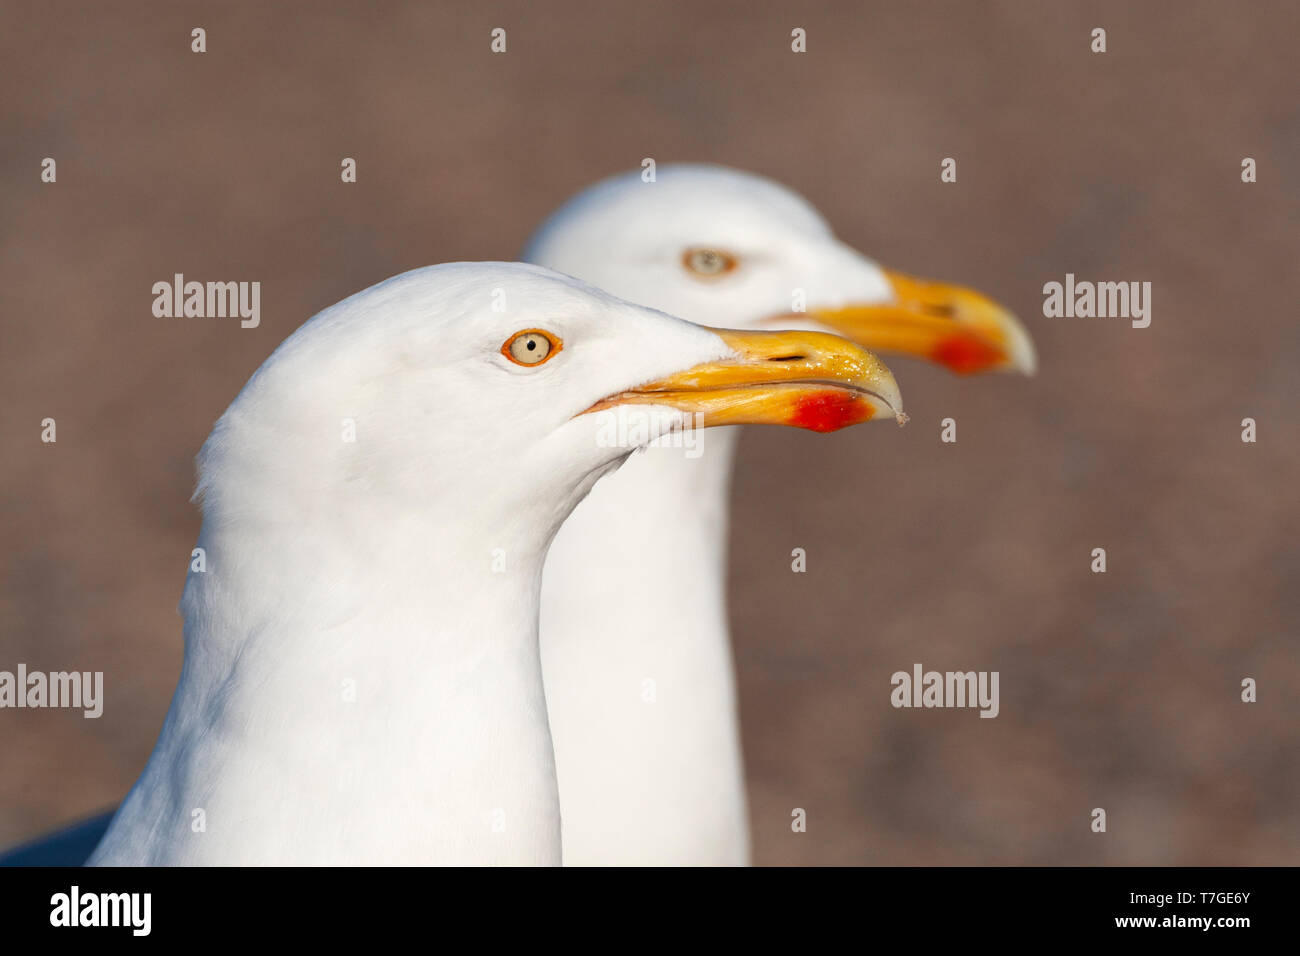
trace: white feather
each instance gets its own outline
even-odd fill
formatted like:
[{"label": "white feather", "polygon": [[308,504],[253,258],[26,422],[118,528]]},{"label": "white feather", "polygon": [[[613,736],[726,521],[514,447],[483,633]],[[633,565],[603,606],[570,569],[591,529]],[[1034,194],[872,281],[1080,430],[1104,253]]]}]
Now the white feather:
[{"label": "white feather", "polygon": [[[186,642],[182,674],[157,746],[91,862],[99,864],[552,864],[560,862],[560,820],[537,643],[538,589],[546,546],[576,501],[630,450],[600,446],[593,417],[578,414],[609,394],[730,353],[716,335],[529,265],[483,263],[436,266],[395,277],[321,312],[286,340],[255,374],[216,425],[199,458],[206,572],[189,574],[182,601]],[[535,369],[512,365],[499,351],[514,331],[544,327],[562,338],[563,350]],[[343,419],[355,422],[356,442],[342,440]],[[493,570],[495,549],[504,554],[504,570]]]},{"label": "white feather", "polygon": [[[714,429],[701,434],[703,455],[691,460],[680,449],[650,448],[600,484],[562,528],[545,566],[541,611],[542,660],[559,775],[565,864],[743,864],[749,861],[749,829],[725,595],[727,515],[735,429]],[[794,289],[822,306],[889,301],[893,292],[882,269],[838,241],[817,211],[790,190],[758,176],[714,166],[661,166],[653,184],[632,173],[599,183],[568,202],[544,224],[526,248],[526,259],[578,277],[620,296],[714,327],[759,327],[762,319],[790,311]],[[742,265],[723,281],[694,279],[682,267],[683,251],[710,247],[736,254]],[[790,320],[783,328],[819,326]]]}]

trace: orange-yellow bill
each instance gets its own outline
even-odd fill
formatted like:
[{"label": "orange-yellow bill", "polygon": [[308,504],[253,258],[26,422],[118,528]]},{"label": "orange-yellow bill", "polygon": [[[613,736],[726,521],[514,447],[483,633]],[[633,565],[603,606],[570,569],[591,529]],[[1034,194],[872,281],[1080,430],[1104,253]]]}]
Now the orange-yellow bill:
[{"label": "orange-yellow bill", "polygon": [[800,318],[811,319],[868,348],[932,361],[962,375],[997,370],[1011,370],[1033,375],[1037,364],[1033,343],[1023,326],[1009,311],[977,291],[954,285],[924,280],[896,272],[885,271],[893,292],[893,301],[817,309],[814,302]]},{"label": "orange-yellow bill", "polygon": [[779,424],[827,432],[883,416],[905,422],[899,390],[892,374],[874,355],[854,343],[831,334],[808,331],[742,331],[711,328],[733,351],[734,357],[703,364],[607,398],[588,409],[588,413],[631,404],[660,405],[699,415],[701,425]]}]

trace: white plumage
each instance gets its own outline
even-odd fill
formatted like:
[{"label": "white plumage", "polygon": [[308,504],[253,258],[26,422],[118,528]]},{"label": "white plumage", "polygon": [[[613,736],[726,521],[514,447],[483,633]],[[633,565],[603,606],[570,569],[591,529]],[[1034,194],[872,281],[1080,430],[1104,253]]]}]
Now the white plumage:
[{"label": "white plumage", "polygon": [[[774,362],[761,346],[778,336],[743,341],[625,302],[533,265],[481,263],[429,267],[390,279],[319,313],[286,340],[254,375],[213,429],[199,460],[206,572],[190,574],[182,598],[186,650],[181,677],[155,750],[90,862],[100,864],[555,864],[561,860],[560,815],[537,642],[538,592],[546,546],[578,499],[633,450],[601,441],[597,403],[635,402],[647,442],[675,427],[692,407],[691,383],[759,376],[765,386],[732,390],[750,403],[772,387],[780,400],[740,419],[777,421],[791,381],[825,378],[823,369]],[[792,346],[838,369],[839,393],[870,414],[880,401],[898,403],[891,378],[869,355],[809,338]],[[512,358],[511,342],[524,332],[550,341],[547,361],[527,366]],[[698,402],[713,409],[725,387],[702,392]]]},{"label": "white plumage", "polygon": [[[592,419],[578,414],[605,395],[728,352],[721,340],[705,330],[626,304],[531,266],[457,263],[406,273],[326,309],[290,337],[255,374],[213,430],[199,461],[208,572],[190,575],[183,598],[186,650],[182,676],[155,752],[91,862],[103,864],[256,863],[558,863],[559,817],[536,644],[537,586],[545,546],[568,511],[595,479],[628,451],[597,446]],[[532,370],[514,367],[497,352],[512,332],[534,326],[552,328],[566,340],[565,360]],[[504,289],[509,311],[492,312],[493,289]],[[347,420],[355,422],[356,442],[341,440]],[[493,571],[493,549],[505,554],[504,571]]]},{"label": "white plumage", "polygon": [[[727,429],[711,433],[700,458],[656,447],[599,485],[559,533],[546,566],[541,599],[541,657],[562,797],[564,857],[568,863],[745,863],[749,857],[747,815],[724,592],[727,497],[736,434]],[[526,257],[642,303],[726,328],[831,328],[874,348],[927,358],[963,373],[1002,368],[1032,371],[1036,360],[1029,338],[1011,315],[977,293],[888,272],[838,241],[817,211],[791,191],[762,178],[718,167],[668,166],[649,184],[635,173],[602,182],[566,204],[536,233]],[[377,286],[325,312],[284,345],[247,389],[299,352],[315,367],[301,382],[287,381],[276,399],[294,410],[295,423],[330,433],[341,410],[317,406],[310,382],[355,380],[352,406],[365,417],[369,441],[387,443],[391,473],[358,455],[344,486],[416,498],[426,463],[402,454],[421,449],[393,441],[394,425],[434,421],[420,367],[426,339],[447,333],[401,306],[415,273]],[[268,429],[247,411],[260,405],[242,394],[204,449],[205,541],[238,517],[275,524],[309,506],[347,527],[349,537],[317,577],[343,581],[338,589],[316,584],[307,605],[349,627],[369,588],[395,594],[410,568],[445,571],[444,582],[457,581],[457,561],[398,521],[401,551],[365,520],[370,505],[340,510],[302,468],[312,457],[298,453],[287,429]],[[357,835],[319,852],[323,858],[400,843],[399,858],[421,859],[421,843],[405,841],[406,824],[392,821],[345,826]],[[459,290],[483,297],[488,266],[440,267],[441,303],[430,303],[429,314],[467,318],[485,303],[454,305]],[[461,520],[478,521],[476,496],[486,482],[440,485]],[[482,437],[470,418],[437,420],[453,441],[470,448]],[[340,795],[332,806],[309,809],[322,826],[357,811]],[[657,349],[643,329],[610,327],[603,335],[610,342],[641,333],[636,346],[653,358]],[[433,610],[416,600],[393,626],[408,631]],[[187,607],[193,616],[222,599],[187,592]],[[537,397],[503,393],[498,413]],[[418,829],[422,821],[419,798],[402,801]],[[377,580],[374,569],[395,559],[400,572]],[[389,335],[396,321],[407,344],[394,351]],[[208,708],[221,737],[223,707]],[[392,306],[386,323],[361,321]],[[271,838],[265,859],[284,860]],[[615,323],[629,313],[616,309],[602,319]],[[453,366],[443,373],[452,382],[466,370]],[[338,665],[318,680],[341,680]],[[292,508],[279,512],[273,503],[286,496]],[[564,509],[557,504],[549,518],[558,526]],[[373,666],[400,666],[400,651],[388,661]],[[196,720],[190,736],[209,735]],[[435,807],[442,794],[425,788]],[[294,833],[287,818],[277,832]],[[203,666],[219,673],[223,660]]]},{"label": "white plumage", "polygon": [[[725,593],[728,493],[737,430],[710,431],[701,456],[690,460],[678,449],[651,448],[597,486],[562,528],[546,564],[542,593],[541,646],[564,814],[564,851],[567,864],[743,864],[749,861],[749,831]],[[609,179],[577,195],[547,221],[529,243],[524,258],[586,280],[618,295],[689,319],[730,328],[833,328],[873,347],[909,352],[967,371],[1000,366],[1032,371],[1034,356],[1028,337],[1013,318],[977,293],[893,275],[837,240],[824,220],[802,197],[761,177],[714,166],[660,166],[655,183],[633,173]],[[731,268],[712,275],[691,272],[702,250],[704,266],[730,261]]]}]

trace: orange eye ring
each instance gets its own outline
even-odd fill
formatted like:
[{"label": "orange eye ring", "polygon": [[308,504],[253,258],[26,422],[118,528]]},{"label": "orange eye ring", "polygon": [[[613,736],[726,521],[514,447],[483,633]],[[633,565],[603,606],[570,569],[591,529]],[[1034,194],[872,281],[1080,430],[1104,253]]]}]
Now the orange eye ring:
[{"label": "orange eye ring", "polygon": [[504,343],[500,351],[508,359],[515,364],[528,368],[537,367],[549,360],[562,349],[562,341],[552,333],[539,329],[526,329],[515,333]]},{"label": "orange eye ring", "polygon": [[704,247],[693,247],[685,250],[681,259],[683,267],[694,277],[707,280],[716,279],[731,273],[739,264],[738,258],[720,249]]}]

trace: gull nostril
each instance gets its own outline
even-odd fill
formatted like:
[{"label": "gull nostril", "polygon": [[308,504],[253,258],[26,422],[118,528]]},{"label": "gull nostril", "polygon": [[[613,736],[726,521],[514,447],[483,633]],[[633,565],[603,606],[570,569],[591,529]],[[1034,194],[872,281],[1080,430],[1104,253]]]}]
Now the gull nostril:
[{"label": "gull nostril", "polygon": [[788,362],[805,360],[807,356],[799,354],[794,355],[784,356],[770,358],[770,361],[777,362]]}]

